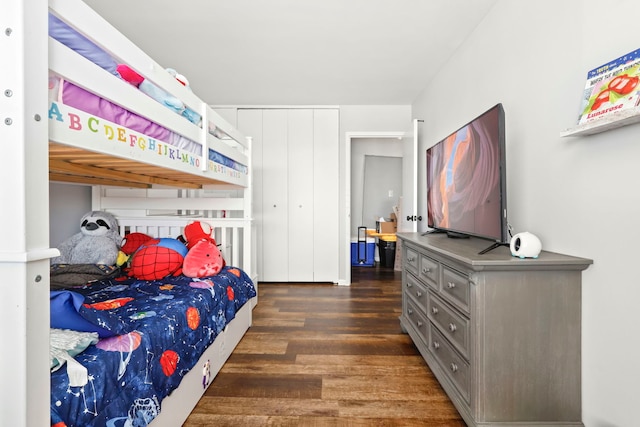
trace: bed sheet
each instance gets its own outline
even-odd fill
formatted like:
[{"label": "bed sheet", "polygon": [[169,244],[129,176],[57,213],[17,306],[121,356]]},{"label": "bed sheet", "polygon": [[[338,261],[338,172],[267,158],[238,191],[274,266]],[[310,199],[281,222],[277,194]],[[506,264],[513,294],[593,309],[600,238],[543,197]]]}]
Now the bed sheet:
[{"label": "bed sheet", "polygon": [[227,266],[216,276],[198,279],[177,276],[154,281],[144,281],[126,277],[95,282],[68,290],[84,296],[84,302],[79,312],[86,320],[114,332],[114,336],[104,338],[74,358],[87,369],[88,381],[84,386],[71,387],[65,366],[51,374],[51,425],[56,427],[93,426],[145,426],[159,414],[161,401],[177,387],[186,373],[194,367],[202,353],[233,318],[238,310],[257,293],[252,281],[241,269]]}]

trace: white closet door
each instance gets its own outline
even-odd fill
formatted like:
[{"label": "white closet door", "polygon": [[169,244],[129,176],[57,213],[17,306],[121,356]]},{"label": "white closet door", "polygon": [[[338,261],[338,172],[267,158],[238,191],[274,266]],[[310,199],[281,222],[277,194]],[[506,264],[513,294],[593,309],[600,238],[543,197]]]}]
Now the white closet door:
[{"label": "white closet door", "polygon": [[314,282],[337,282],[339,277],[339,144],[339,115],[337,109],[317,109],[314,114],[313,192],[314,202],[314,227],[315,231],[314,246]]},{"label": "white closet door", "polygon": [[263,197],[262,222],[263,226],[261,243],[257,243],[262,249],[263,267],[262,265],[263,281],[289,281],[289,254],[288,244],[289,240],[288,223],[288,164],[287,141],[288,125],[287,110],[272,109],[263,111],[262,193]]},{"label": "white closet door", "polygon": [[337,109],[238,109],[238,127],[245,134],[253,137],[254,222],[258,239],[257,246],[257,257],[259,280],[267,282],[337,282],[339,274],[339,220],[338,216],[339,164],[339,115]]},{"label": "white closet door", "polygon": [[313,171],[314,153],[314,115],[312,109],[291,109],[288,113],[288,167],[289,211],[289,237],[288,241],[289,259],[289,282],[314,282],[314,193]]},{"label": "white closet door", "polygon": [[263,206],[263,136],[263,110],[259,109],[238,109],[237,114],[237,127],[243,134],[252,137],[252,174],[253,198],[252,203],[253,225],[256,235],[256,265],[259,281],[264,280],[263,273],[263,267],[264,263],[263,256],[264,252],[261,247],[262,242],[263,222],[262,216]]}]

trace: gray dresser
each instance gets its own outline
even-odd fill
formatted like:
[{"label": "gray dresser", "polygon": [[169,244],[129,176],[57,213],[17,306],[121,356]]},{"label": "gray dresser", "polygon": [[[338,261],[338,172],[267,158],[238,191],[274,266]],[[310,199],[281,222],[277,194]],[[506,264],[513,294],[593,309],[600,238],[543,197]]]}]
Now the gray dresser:
[{"label": "gray dresser", "polygon": [[457,239],[441,234],[398,233],[402,248],[403,312],[399,320],[467,424],[471,426],[582,426],[581,417],[581,273],[591,264],[592,260],[543,251],[537,259],[522,259],[511,256],[509,248],[502,246],[482,255],[477,253],[491,245],[490,241],[479,239]]}]

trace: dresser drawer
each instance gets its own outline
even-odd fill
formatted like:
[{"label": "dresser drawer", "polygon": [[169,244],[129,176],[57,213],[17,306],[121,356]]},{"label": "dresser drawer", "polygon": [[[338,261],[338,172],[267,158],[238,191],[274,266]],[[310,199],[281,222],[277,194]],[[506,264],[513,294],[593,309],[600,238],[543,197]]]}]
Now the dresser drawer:
[{"label": "dresser drawer", "polygon": [[448,306],[440,299],[435,295],[430,292],[428,296],[427,309],[428,317],[432,322],[460,352],[464,357],[469,358],[470,335],[470,321],[466,318]]},{"label": "dresser drawer", "polygon": [[435,290],[438,290],[439,270],[439,263],[436,261],[426,256],[421,254],[420,257],[420,267],[419,276],[424,282]]},{"label": "dresser drawer", "polygon": [[465,312],[469,314],[470,290],[471,285],[468,277],[444,266],[443,269],[443,277],[440,290],[443,297],[444,298]]},{"label": "dresser drawer", "polygon": [[413,329],[417,331],[424,344],[428,344],[428,322],[425,316],[416,306],[410,298],[407,298],[406,303],[405,312],[405,316],[410,322]]},{"label": "dresser drawer", "polygon": [[451,345],[441,333],[430,323],[429,330],[429,348],[447,376],[454,385],[457,390],[468,404],[470,401],[470,366],[463,358],[458,355]]},{"label": "dresser drawer", "polygon": [[407,269],[409,271],[413,272],[414,274],[418,274],[419,264],[419,255],[417,251],[408,246],[403,245],[405,248],[406,253],[404,265]]},{"label": "dresser drawer", "polygon": [[406,277],[406,281],[404,291],[406,294],[411,296],[422,311],[426,314],[427,306],[427,290],[425,286],[421,283],[411,274],[407,273]]}]

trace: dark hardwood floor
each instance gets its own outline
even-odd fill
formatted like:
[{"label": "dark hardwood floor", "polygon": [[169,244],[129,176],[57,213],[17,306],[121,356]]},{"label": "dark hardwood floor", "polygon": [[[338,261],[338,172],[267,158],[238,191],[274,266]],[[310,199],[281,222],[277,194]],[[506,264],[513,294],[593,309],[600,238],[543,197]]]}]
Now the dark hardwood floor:
[{"label": "dark hardwood floor", "polygon": [[402,333],[398,318],[401,313],[401,274],[389,268],[356,267],[352,271],[352,285],[348,287],[320,284],[259,284],[259,299],[253,315],[253,324],[186,422],[184,427],[226,426],[464,426],[464,423],[407,335]]}]

